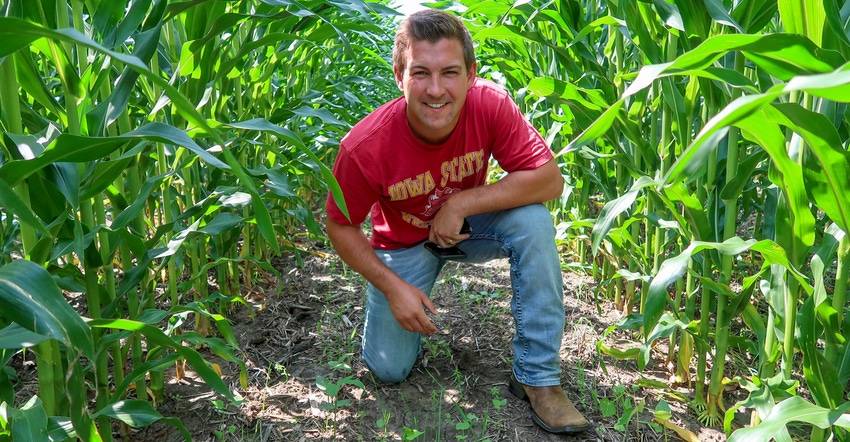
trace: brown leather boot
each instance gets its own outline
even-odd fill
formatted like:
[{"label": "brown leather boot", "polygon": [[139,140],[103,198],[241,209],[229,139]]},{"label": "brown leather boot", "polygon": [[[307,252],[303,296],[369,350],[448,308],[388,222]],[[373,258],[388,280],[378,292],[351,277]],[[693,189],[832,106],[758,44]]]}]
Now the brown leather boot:
[{"label": "brown leather boot", "polygon": [[589,424],[565,394],[561,386],[533,387],[521,384],[512,373],[509,382],[509,389],[514,395],[531,403],[533,421],[544,430],[551,433],[562,434],[578,433],[585,431],[589,428]]}]

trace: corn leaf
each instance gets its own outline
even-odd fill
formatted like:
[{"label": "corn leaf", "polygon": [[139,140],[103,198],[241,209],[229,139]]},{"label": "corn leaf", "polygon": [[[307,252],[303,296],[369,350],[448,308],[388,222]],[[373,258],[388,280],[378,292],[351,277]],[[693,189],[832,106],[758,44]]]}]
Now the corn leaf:
[{"label": "corn leaf", "polygon": [[79,350],[88,358],[93,359],[94,353],[91,330],[82,319],[65,300],[49,273],[42,267],[32,262],[24,260],[16,260],[0,268],[0,314],[8,321],[14,321],[31,332],[55,339],[68,346]]},{"label": "corn leaf", "polygon": [[43,407],[41,399],[37,396],[33,396],[19,409],[12,408],[11,404],[4,403],[0,406],[4,409],[0,414],[7,416],[8,421],[11,432],[12,441],[37,442],[47,440],[48,428],[48,417]]},{"label": "corn leaf", "polygon": [[182,423],[176,419],[165,419],[164,416],[154,409],[150,402],[139,400],[123,400],[109,404],[92,415],[94,419],[100,416],[108,416],[114,419],[120,420],[131,427],[136,428],[147,426],[161,420],[173,425],[180,430],[186,441],[191,440],[191,435]]},{"label": "corn leaf", "polygon": [[793,396],[778,403],[758,426],[742,428],[732,433],[728,439],[728,442],[768,441],[777,435],[789,422],[802,422],[811,424],[819,428],[827,428],[834,425],[844,428],[850,428],[850,415],[845,414],[850,406],[850,401],[835,409],[824,408],[810,403],[798,396]]},{"label": "corn leaf", "polygon": [[188,361],[195,371],[199,374],[210,387],[220,394],[231,400],[236,400],[222,380],[197,351],[192,348],[183,345],[164,334],[161,330],[155,327],[141,322],[124,319],[93,319],[88,324],[93,328],[108,328],[132,331],[144,335],[148,342],[175,351]]},{"label": "corn leaf", "polygon": [[778,104],[774,106],[786,117],[783,122],[806,140],[806,147],[803,152],[803,172],[806,190],[812,201],[846,232],[850,228],[850,195],[847,191],[850,187],[850,155],[843,147],[839,136],[832,123],[824,115],[813,112],[793,104]]}]

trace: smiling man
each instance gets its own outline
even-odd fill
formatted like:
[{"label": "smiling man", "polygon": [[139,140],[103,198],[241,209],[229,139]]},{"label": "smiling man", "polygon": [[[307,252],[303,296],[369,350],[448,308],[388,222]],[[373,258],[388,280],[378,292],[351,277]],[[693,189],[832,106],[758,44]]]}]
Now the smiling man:
[{"label": "smiling man", "polygon": [[[533,420],[547,432],[570,433],[585,431],[589,424],[565,395],[560,385],[561,370],[559,352],[564,329],[563,289],[553,221],[543,202],[559,197],[564,183],[551,149],[527,121],[507,93],[491,82],[476,77],[476,64],[471,36],[459,18],[437,9],[413,13],[398,28],[393,54],[394,76],[403,96],[384,105],[355,125],[342,141],[334,168],[351,218],[347,218],[330,195],[327,201],[327,235],[341,258],[368,281],[363,343],[363,360],[377,378],[388,383],[401,382],[409,375],[420,353],[421,335],[437,332],[428,314],[438,313],[429,295],[448,255],[476,263],[506,257],[510,262],[513,296],[510,304],[517,329],[512,345],[514,354],[510,388],[516,396],[531,401]],[[486,183],[488,161],[492,156],[508,174],[495,183]],[[360,226],[371,215],[372,231],[368,238]]]}]

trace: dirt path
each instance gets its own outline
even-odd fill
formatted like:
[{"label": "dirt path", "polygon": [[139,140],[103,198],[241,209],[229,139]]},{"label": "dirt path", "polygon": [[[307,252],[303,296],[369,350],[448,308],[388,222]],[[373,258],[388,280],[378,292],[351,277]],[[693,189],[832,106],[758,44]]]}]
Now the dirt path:
[{"label": "dirt path", "polygon": [[[248,368],[249,389],[240,389],[235,364],[222,364],[226,379],[245,400],[241,405],[222,404],[193,379],[191,371],[179,381],[170,373],[166,393],[169,398],[159,409],[164,415],[180,418],[196,441],[218,440],[239,441],[360,441],[403,440],[430,441],[680,441],[675,433],[652,423],[652,411],[662,394],[674,414],[670,421],[691,429],[703,441],[726,440],[721,431],[700,429],[682,401],[676,399],[677,390],[638,387],[665,383],[669,372],[650,368],[639,374],[633,363],[600,357],[595,345],[607,328],[620,320],[617,311],[595,307],[592,281],[572,273],[565,273],[567,328],[562,350],[563,382],[568,395],[591,422],[593,430],[576,437],[555,436],[541,431],[530,420],[530,406],[509,394],[506,381],[510,371],[513,324],[509,309],[510,287],[506,262],[496,262],[489,265],[448,265],[432,296],[440,311],[434,320],[441,331],[424,342],[423,355],[408,380],[398,386],[376,383],[360,359],[360,335],[363,313],[364,284],[361,278],[329,254],[304,255],[304,266],[298,266],[293,256],[274,263],[283,276],[276,286],[281,290],[255,288],[246,298],[260,307],[251,318],[243,308],[230,316]],[[182,440],[181,434],[172,427],[159,423],[135,433],[132,440],[164,442]],[[642,408],[624,426],[622,417]],[[340,386],[335,402],[328,394]]]}]

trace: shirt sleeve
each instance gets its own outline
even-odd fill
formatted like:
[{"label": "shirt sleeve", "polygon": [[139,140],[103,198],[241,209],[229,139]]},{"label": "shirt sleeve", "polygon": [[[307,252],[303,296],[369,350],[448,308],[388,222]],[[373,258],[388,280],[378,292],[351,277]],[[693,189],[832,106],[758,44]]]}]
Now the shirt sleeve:
[{"label": "shirt sleeve", "polygon": [[526,119],[509,95],[505,94],[498,107],[495,118],[495,137],[493,147],[493,156],[499,164],[501,168],[508,172],[523,170],[533,170],[545,164],[554,157],[553,153],[542,137],[537,131]]},{"label": "shirt sleeve", "polygon": [[370,212],[372,207],[378,199],[378,194],[368,183],[360,167],[344,147],[340,146],[339,152],[334,165],[333,174],[340,185],[347,209],[351,220],[346,217],[331,194],[329,192],[326,203],[327,216],[339,224],[350,224],[354,225],[361,224],[366,218]]}]

